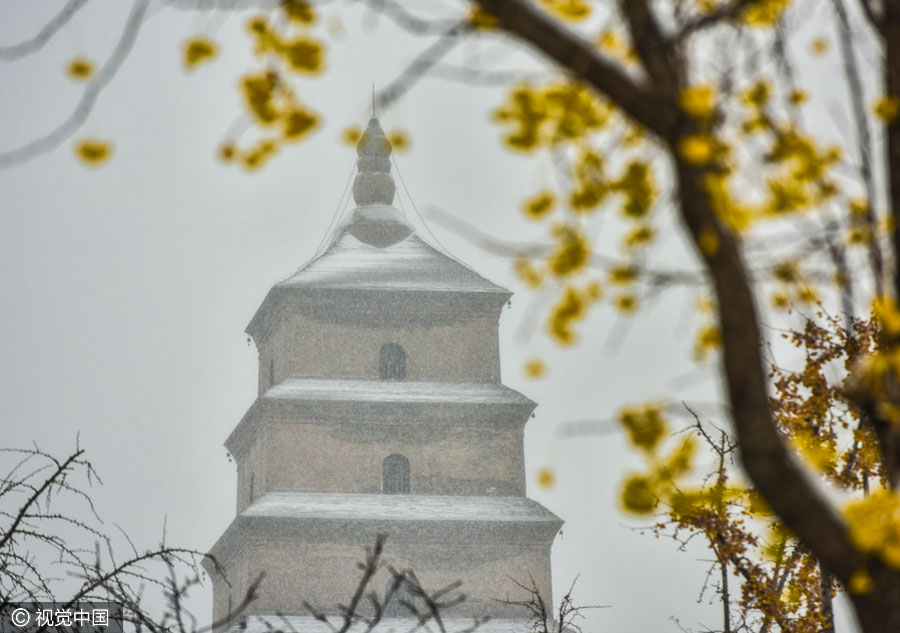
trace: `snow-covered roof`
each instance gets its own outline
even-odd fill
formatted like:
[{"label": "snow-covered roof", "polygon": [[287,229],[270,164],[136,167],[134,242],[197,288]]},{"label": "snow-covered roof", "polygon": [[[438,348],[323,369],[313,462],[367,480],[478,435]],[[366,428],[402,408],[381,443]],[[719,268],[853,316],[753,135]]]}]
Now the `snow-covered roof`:
[{"label": "snow-covered roof", "polygon": [[359,290],[378,289],[441,292],[481,292],[509,294],[507,290],[485,279],[466,266],[433,248],[413,233],[401,241],[383,247],[379,247],[364,243],[348,231],[339,237],[328,250],[275,287],[298,288],[306,287]]},{"label": "snow-covered roof", "polygon": [[431,495],[345,494],[337,493],[271,492],[258,498],[241,513],[240,517],[257,517],[311,519],[350,519],[380,521],[418,521],[559,522],[558,517],[533,500],[523,497],[507,497]]},{"label": "snow-covered roof", "polygon": [[[292,633],[333,633],[333,629],[326,624],[310,616],[253,615],[246,617],[246,622],[235,623],[228,629],[228,633],[271,633],[275,632]],[[383,618],[376,627],[372,629],[373,633],[412,633],[416,631],[423,633],[440,633],[441,629],[433,621],[420,625],[415,618]],[[527,633],[532,630],[531,621],[524,619],[491,619],[475,628],[476,633]],[[459,633],[472,630],[474,623],[472,618],[442,618],[446,633]],[[365,633],[368,627],[362,623],[351,626],[348,633]],[[341,626],[339,618],[335,617],[334,622]]]},{"label": "snow-covered roof", "polygon": [[428,403],[485,404],[535,404],[518,392],[496,382],[471,383],[393,380],[321,379],[290,378],[266,390],[261,399],[267,400],[343,401]]},{"label": "snow-covered roof", "polygon": [[328,379],[294,377],[285,380],[270,388],[256,400],[226,440],[225,447],[239,460],[249,448],[262,427],[269,422],[290,422],[332,425],[356,419],[363,429],[383,424],[408,423],[421,427],[425,425],[470,425],[486,429],[525,424],[536,404],[524,395],[497,382],[472,383],[390,380]]}]

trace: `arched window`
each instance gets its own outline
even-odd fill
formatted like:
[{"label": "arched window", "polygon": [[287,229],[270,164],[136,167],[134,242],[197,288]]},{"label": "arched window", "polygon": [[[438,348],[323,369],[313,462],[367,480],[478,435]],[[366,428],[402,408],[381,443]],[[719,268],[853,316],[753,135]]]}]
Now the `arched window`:
[{"label": "arched window", "polygon": [[395,343],[389,343],[382,346],[380,352],[379,365],[380,379],[404,379],[406,376],[406,355],[402,347]]},{"label": "arched window", "polygon": [[409,605],[415,606],[415,596],[410,581],[404,576],[392,576],[387,582],[385,595],[384,616],[389,617],[400,617],[409,616],[413,611]]},{"label": "arched window", "polygon": [[408,459],[404,456],[400,454],[391,454],[384,459],[383,464],[383,494],[408,494],[410,491],[410,464]]}]

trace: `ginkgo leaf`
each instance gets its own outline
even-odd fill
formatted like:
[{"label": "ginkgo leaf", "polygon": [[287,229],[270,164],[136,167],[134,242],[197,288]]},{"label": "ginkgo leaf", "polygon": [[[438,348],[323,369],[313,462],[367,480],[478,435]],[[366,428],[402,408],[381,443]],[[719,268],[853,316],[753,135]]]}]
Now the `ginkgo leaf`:
[{"label": "ginkgo leaf", "polygon": [[210,39],[203,36],[194,36],[186,41],[183,46],[183,65],[186,70],[192,70],[202,64],[210,62],[218,55],[218,47],[216,43]]},{"label": "ginkgo leaf", "polygon": [[77,81],[86,81],[92,78],[95,71],[93,62],[86,58],[82,57],[78,57],[71,60],[66,67],[66,73],[70,79]]},{"label": "ginkgo leaf", "polygon": [[113,150],[113,146],[111,142],[94,138],[88,138],[76,142],[74,148],[76,155],[81,162],[90,167],[97,167],[108,161],[111,157]]}]

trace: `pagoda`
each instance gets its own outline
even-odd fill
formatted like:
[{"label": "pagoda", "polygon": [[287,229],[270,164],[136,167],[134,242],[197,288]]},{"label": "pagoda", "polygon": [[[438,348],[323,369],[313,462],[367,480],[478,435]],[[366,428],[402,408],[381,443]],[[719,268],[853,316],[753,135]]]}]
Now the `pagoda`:
[{"label": "pagoda", "polygon": [[[511,294],[423,240],[401,211],[394,207],[395,185],[391,175],[391,146],[374,116],[360,141],[353,196],[357,206],[337,228],[321,254],[271,288],[246,330],[257,346],[259,358],[258,397],[224,443],[237,465],[237,515],[210,551],[219,566],[203,561],[213,581],[213,621],[221,620],[239,603],[260,571],[265,573],[257,598],[241,616],[250,630],[284,629],[285,617],[297,631],[327,630],[303,608],[306,602],[329,614],[350,600],[360,578],[359,562],[380,533],[386,535],[385,558],[397,569],[413,569],[421,585],[432,591],[458,581],[466,600],[441,614],[444,623],[490,617],[482,631],[527,631],[529,615],[523,607],[508,603],[530,596],[518,583],[535,586],[552,606],[550,549],[562,521],[526,495],[523,432],[536,403],[501,384],[498,327],[500,315]],[[383,624],[403,625],[404,609],[386,609]],[[386,588],[392,577],[385,568],[369,588]]]}]

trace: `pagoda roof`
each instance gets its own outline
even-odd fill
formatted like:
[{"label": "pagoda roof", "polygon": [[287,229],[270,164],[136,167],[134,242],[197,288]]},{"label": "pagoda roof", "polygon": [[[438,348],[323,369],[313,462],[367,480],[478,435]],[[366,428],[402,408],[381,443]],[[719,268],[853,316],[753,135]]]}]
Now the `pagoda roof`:
[{"label": "pagoda roof", "polygon": [[246,329],[247,333],[259,342],[271,329],[285,309],[298,310],[324,320],[383,324],[385,317],[397,322],[410,319],[432,325],[446,318],[453,320],[459,315],[475,314],[487,307],[499,310],[511,295],[508,290],[489,281],[450,255],[424,241],[402,212],[392,205],[397,191],[391,173],[391,146],[374,116],[358,144],[357,172],[353,187],[353,196],[357,205],[349,216],[341,221],[326,243],[327,247],[293,274],[272,287]]},{"label": "pagoda roof", "polygon": [[460,496],[452,495],[411,495],[287,492],[270,492],[257,499],[240,514],[241,518],[346,519],[381,521],[551,522],[560,523],[559,518],[538,503],[525,497]]},{"label": "pagoda roof", "polygon": [[288,400],[323,401],[343,401],[426,403],[487,404],[522,404],[534,407],[535,403],[520,393],[498,382],[444,382],[422,381],[300,378],[290,378],[270,387],[260,399],[274,401]]},{"label": "pagoda roof", "polygon": [[352,423],[364,428],[409,423],[423,429],[431,424],[474,425],[484,429],[507,425],[524,425],[536,404],[524,395],[497,382],[474,383],[418,381],[302,378],[290,378],[270,388],[254,402],[226,440],[225,447],[239,459],[251,445],[263,425],[270,421],[339,425],[346,424],[348,420],[366,420]]},{"label": "pagoda roof", "polygon": [[463,264],[429,245],[413,233],[401,241],[381,247],[363,242],[347,230],[337,237],[329,249],[286,279],[276,284],[275,288],[322,288],[355,290],[384,289],[437,292],[484,292],[508,295],[509,291],[485,279]]},{"label": "pagoda roof", "polygon": [[[484,304],[500,308],[511,296],[510,291],[487,280],[463,264],[426,243],[414,231],[394,243],[380,246],[362,241],[357,235],[364,235],[358,224],[364,222],[368,224],[364,229],[379,228],[378,221],[354,220],[343,229],[324,253],[309,262],[292,275],[272,287],[246,329],[247,333],[259,342],[285,309],[298,310],[328,320],[352,318],[351,314],[386,311],[400,319],[400,307],[416,297],[428,298],[428,302],[416,301],[414,312],[433,323],[452,316],[448,313]],[[469,298],[461,303],[462,296]]]}]

